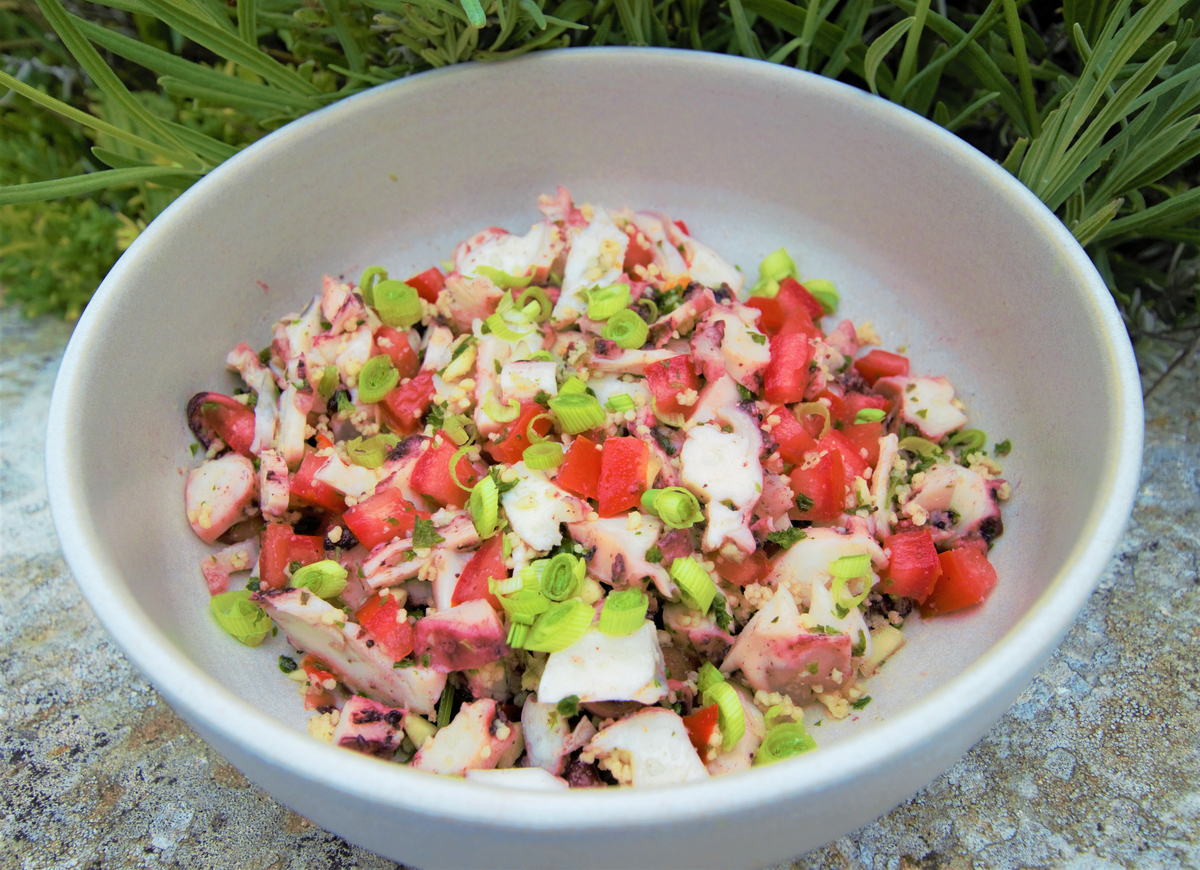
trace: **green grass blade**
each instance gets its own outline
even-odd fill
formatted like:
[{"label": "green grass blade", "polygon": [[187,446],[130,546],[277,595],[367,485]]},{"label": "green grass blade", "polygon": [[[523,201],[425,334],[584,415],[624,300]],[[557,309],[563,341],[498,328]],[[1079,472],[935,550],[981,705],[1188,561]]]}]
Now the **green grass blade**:
[{"label": "green grass blade", "polygon": [[82,125],[114,137],[146,152],[174,161],[180,156],[178,152],[113,125],[47,95],[0,70],[0,86],[4,86],[58,114]]},{"label": "green grass blade", "polygon": [[202,175],[199,171],[189,171],[171,167],[137,167],[129,168],[104,170],[88,174],[50,181],[0,187],[0,206],[36,202],[93,192],[121,185],[157,181],[193,179]]},{"label": "green grass blade", "polygon": [[150,166],[146,162],[125,156],[99,146],[93,146],[90,150],[94,156],[104,164],[114,169],[142,167]]},{"label": "green grass blade", "polygon": [[486,24],[486,17],[479,0],[460,0],[460,3],[467,17],[468,22],[473,26],[477,28],[483,28]]},{"label": "green grass blade", "polygon": [[909,91],[919,86],[926,78],[941,75],[941,70],[969,46],[975,43],[997,23],[1001,0],[991,0],[988,6],[978,18],[970,31],[957,41],[951,41],[951,48],[946,54],[932,60],[928,63],[909,81],[899,96],[902,102]]},{"label": "green grass blade", "polygon": [[178,137],[209,163],[214,166],[222,162],[237,153],[239,149],[226,143],[180,124],[168,121],[168,125]]},{"label": "green grass blade", "polygon": [[[981,96],[966,107],[945,126],[951,132],[955,132],[970,122],[975,114],[999,97],[999,92],[991,91]],[[1027,141],[1022,138],[1022,142]]]},{"label": "green grass blade", "polygon": [[191,153],[166,127],[161,120],[153,115],[133,97],[124,84],[104,61],[96,50],[75,26],[69,15],[58,0],[38,0],[38,6],[72,55],[105,95],[134,119],[146,133],[152,135],[161,142],[163,147],[173,152],[171,159],[190,168],[199,168],[203,164],[196,155]]},{"label": "green grass blade", "polygon": [[319,102],[296,94],[247,81],[189,61],[76,16],[71,16],[74,23],[87,38],[104,49],[141,65],[161,75],[228,95],[229,100],[239,98],[270,105],[281,111],[292,109],[310,111],[322,107]]},{"label": "green grass blade", "polygon": [[731,16],[734,26],[739,53],[746,57],[758,60],[764,60],[764,55],[762,49],[748,22],[741,0],[728,0]]},{"label": "green grass blade", "polygon": [[541,8],[532,0],[520,0],[520,8],[530,15],[540,30],[546,30],[547,24],[546,18]]},{"label": "green grass blade", "polygon": [[898,22],[874,40],[867,50],[864,69],[867,84],[872,93],[879,95],[879,91],[876,84],[876,76],[879,66],[885,57],[895,46],[905,34],[914,24],[915,18],[910,16]]},{"label": "green grass blade", "polygon": [[1082,246],[1089,244],[1095,237],[1115,216],[1123,201],[1119,198],[1107,203],[1095,214],[1077,224],[1072,230],[1077,242]]},{"label": "green grass blade", "polygon": [[[846,21],[847,25],[837,43],[829,53],[828,61],[819,74],[828,77],[837,78],[849,63],[848,52],[851,46],[861,42],[863,30],[870,12],[870,0],[852,0],[844,9],[842,20]],[[818,36],[822,30],[818,26]]]},{"label": "green grass blade", "polygon": [[1015,0],[1003,0],[1003,4],[1010,41],[1017,66],[1018,79],[1028,125],[1032,136],[1037,137],[1041,131],[1040,119],[1033,87],[1029,61],[1022,29]]},{"label": "green grass blade", "polygon": [[917,54],[921,37],[929,11],[930,0],[917,0],[912,25],[907,31],[905,44],[895,80],[895,88],[897,98],[903,91],[905,86],[912,77],[917,61]]},{"label": "green grass blade", "polygon": [[365,72],[364,52],[350,29],[350,18],[345,9],[342,0],[322,0],[323,6],[333,23],[335,33],[345,55],[350,69],[357,73]]},{"label": "green grass blade", "polygon": [[[231,36],[209,22],[181,10],[165,0],[140,0],[154,15],[174,29],[215,54],[240,64],[280,88],[300,95],[317,96],[320,92],[318,88],[295,72],[264,53],[247,45],[238,38]],[[42,0],[42,2],[56,2],[56,0]]]},{"label": "green grass blade", "polygon": [[240,38],[249,45],[257,49],[259,44],[257,34],[257,0],[237,0],[237,10],[238,30]]}]

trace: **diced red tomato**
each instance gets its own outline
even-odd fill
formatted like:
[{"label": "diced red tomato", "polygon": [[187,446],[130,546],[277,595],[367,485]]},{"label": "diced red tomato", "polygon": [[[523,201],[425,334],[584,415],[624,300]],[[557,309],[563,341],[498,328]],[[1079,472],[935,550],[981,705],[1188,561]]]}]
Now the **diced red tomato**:
[{"label": "diced red tomato", "polygon": [[809,365],[812,359],[812,347],[807,336],[801,334],[775,335],[770,340],[771,357],[764,374],[764,396],[769,401],[777,403],[794,403],[802,399],[810,377]]},{"label": "diced red tomato", "polygon": [[452,594],[452,606],[480,598],[485,599],[495,610],[500,610],[500,602],[488,590],[488,579],[505,580],[509,575],[504,563],[503,552],[503,534],[495,534],[481,545],[461,572]]},{"label": "diced red tomato", "polygon": [[789,310],[786,314],[783,322],[777,331],[777,335],[790,335],[794,334],[803,335],[809,338],[818,338],[823,336],[821,329],[814,323],[806,309],[799,308]]},{"label": "diced red tomato", "polygon": [[434,394],[433,371],[422,371],[406,383],[398,386],[385,397],[381,404],[393,428],[401,434],[412,434],[419,426],[420,420],[428,409]]},{"label": "diced red tomato", "polygon": [[646,486],[646,476],[649,459],[649,448],[646,443],[634,437],[610,437],[603,443],[598,491],[598,512],[601,517],[611,517],[628,510],[638,504]]},{"label": "diced red tomato", "polygon": [[388,594],[381,593],[370,598],[356,611],[355,618],[356,622],[367,631],[380,649],[394,661],[401,661],[413,651],[414,632],[412,626],[406,619],[398,621],[397,617],[401,608],[396,598]]},{"label": "diced red tomato", "polygon": [[290,483],[290,496],[302,503],[340,513],[345,510],[345,503],[341,494],[329,484],[315,479],[314,475],[320,470],[326,460],[312,452],[306,451],[299,469],[292,475]]},{"label": "diced red tomato", "polygon": [[286,569],[293,561],[305,566],[325,559],[323,536],[296,535],[289,526],[281,524],[268,524],[263,534],[259,563],[260,587],[279,589],[285,587],[288,581]]},{"label": "diced red tomato", "polygon": [[907,376],[909,372],[909,361],[907,357],[886,351],[874,349],[853,363],[854,367],[867,382],[872,385],[881,377],[900,376]]},{"label": "diced red tomato", "polygon": [[660,412],[668,414],[681,413],[686,417],[692,412],[692,406],[683,405],[678,402],[680,395],[687,390],[699,391],[702,385],[701,379],[692,366],[691,356],[685,354],[650,365],[646,369],[647,384],[654,396],[657,408]]},{"label": "diced red tomato", "polygon": [[677,219],[673,221],[680,231],[686,235],[690,235],[690,233],[685,222]]},{"label": "diced red tomato", "polygon": [[834,421],[842,421],[845,413],[845,405],[844,400],[841,394],[834,392],[829,389],[825,389],[815,398],[829,409],[831,426]]},{"label": "diced red tomato", "polygon": [[771,565],[766,556],[760,549],[739,561],[728,559],[723,556],[718,556],[715,561],[715,567],[718,574],[729,583],[743,587],[759,582],[769,575],[771,569]]},{"label": "diced red tomato", "polygon": [[436,266],[431,268],[417,275],[411,277],[404,282],[417,290],[420,297],[431,303],[436,303],[438,294],[444,286],[444,275]]},{"label": "diced red tomato", "polygon": [[585,498],[595,499],[599,497],[598,488],[602,464],[602,453],[600,448],[584,436],[578,436],[566,453],[555,480],[556,485],[567,491]]},{"label": "diced red tomato", "polygon": [[872,423],[854,424],[844,426],[842,433],[846,439],[853,447],[857,455],[862,456],[862,450],[866,451],[864,462],[873,468],[878,464],[880,448],[880,439],[886,434],[882,422],[870,422]]},{"label": "diced red tomato", "polygon": [[404,498],[399,489],[388,488],[347,509],[343,517],[345,524],[355,536],[368,550],[393,539],[410,535],[414,528],[417,518],[429,518],[429,514],[419,510]]},{"label": "diced red tomato", "polygon": [[301,661],[300,666],[312,681],[319,683],[328,678],[336,678],[331,668],[315,656],[308,654]]},{"label": "diced red tomato", "polygon": [[855,392],[850,392],[843,397],[841,412],[838,416],[845,424],[854,424],[859,412],[865,410],[879,410],[888,413],[891,409],[893,402],[881,396],[867,394]]},{"label": "diced red tomato", "polygon": [[758,327],[760,331],[768,335],[773,335],[779,332],[785,321],[785,312],[777,299],[753,296],[747,300],[746,305],[760,311],[761,315],[758,322]]},{"label": "diced red tomato", "polygon": [[779,407],[769,412],[768,417],[778,417],[780,422],[771,429],[770,435],[779,445],[779,453],[785,462],[795,465],[801,464],[806,453],[817,449],[817,442],[811,433],[796,420],[795,415],[785,407]]},{"label": "diced red tomato", "polygon": [[[459,448],[446,433],[440,432],[441,447],[431,445],[415,463],[410,485],[417,492],[428,497],[441,506],[463,507],[470,495],[451,478],[450,461]],[[472,486],[480,477],[466,457],[460,457],[456,465],[457,479],[465,486]]]},{"label": "diced red tomato", "polygon": [[807,312],[811,321],[819,322],[825,313],[821,303],[796,280],[789,277],[782,280],[776,297],[785,312],[790,312],[797,309],[802,309]]},{"label": "diced red tomato", "polygon": [[702,760],[707,759],[709,751],[715,748],[710,742],[718,722],[719,707],[715,703],[699,709],[687,716],[681,717],[688,732],[689,739]]},{"label": "diced red tomato", "polygon": [[930,532],[924,528],[898,532],[885,538],[883,546],[891,552],[888,566],[882,574],[878,590],[888,594],[916,599],[919,603],[924,602],[934,587],[941,573],[940,561]]},{"label": "diced red tomato", "polygon": [[324,688],[323,684],[325,680],[337,678],[328,666],[312,655],[306,655],[301,661],[300,666],[310,680],[304,696],[304,705],[306,710],[311,710],[326,706],[336,705],[336,699],[331,690]]},{"label": "diced red tomato", "polygon": [[209,392],[199,410],[204,423],[216,433],[233,451],[251,457],[250,448],[253,441],[255,432],[255,415],[253,409],[230,397],[222,394]]},{"label": "diced red tomato", "polygon": [[797,466],[790,474],[790,486],[794,494],[807,497],[812,503],[808,509],[800,511],[798,515],[801,520],[826,521],[836,519],[844,510],[846,487],[846,474],[840,450],[827,448],[824,441],[819,445],[824,452],[812,467],[804,467],[807,463]]},{"label": "diced red tomato", "polygon": [[822,449],[835,449],[841,454],[848,484],[856,477],[863,477],[868,466],[867,459],[863,457],[859,449],[840,431],[831,429],[819,443]]},{"label": "diced red tomato", "polygon": [[996,571],[982,552],[972,547],[963,547],[941,553],[938,557],[942,573],[934,585],[933,590],[921,605],[922,617],[948,613],[980,603],[985,599],[995,585],[997,578]]},{"label": "diced red tomato", "polygon": [[412,378],[418,373],[420,365],[418,357],[411,344],[406,333],[387,326],[382,326],[375,332],[375,342],[381,353],[386,354],[391,360],[398,373],[400,378]]},{"label": "diced red tomato", "polygon": [[[522,460],[525,449],[531,445],[528,436],[528,428],[531,421],[540,414],[545,414],[548,410],[530,399],[521,402],[521,409],[518,418],[509,425],[502,440],[488,444],[484,449],[497,461],[512,465]],[[534,429],[539,436],[545,436],[551,427],[551,420],[547,418],[534,423]]]},{"label": "diced red tomato", "polygon": [[320,450],[335,447],[334,442],[321,432],[317,432],[315,437],[317,444],[317,449]]},{"label": "diced red tomato", "polygon": [[627,246],[622,269],[627,273],[632,275],[635,267],[640,266],[645,267],[650,265],[653,261],[653,251],[647,244],[643,244],[644,236],[640,234],[636,226],[631,223],[626,227],[626,231],[629,236],[629,242]]}]

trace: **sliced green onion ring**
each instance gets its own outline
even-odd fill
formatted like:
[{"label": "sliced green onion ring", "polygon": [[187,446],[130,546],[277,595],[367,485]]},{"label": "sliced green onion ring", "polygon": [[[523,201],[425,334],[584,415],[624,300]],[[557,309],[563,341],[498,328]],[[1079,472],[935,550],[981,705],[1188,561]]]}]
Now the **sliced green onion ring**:
[{"label": "sliced green onion ring", "polygon": [[482,407],[483,411],[496,422],[511,422],[519,417],[521,410],[521,403],[515,398],[509,400],[506,404],[502,405],[497,401],[493,394],[489,392],[485,398]]},{"label": "sliced green onion ring", "polygon": [[527,468],[535,470],[544,470],[558,467],[564,460],[564,452],[560,443],[551,441],[543,441],[531,445],[524,450],[522,457]]},{"label": "sliced green onion ring", "polygon": [[541,593],[554,602],[562,602],[575,597],[578,593],[582,584],[583,576],[577,567],[583,563],[575,557],[567,553],[559,553],[548,561],[541,574],[540,581]]},{"label": "sliced green onion ring", "polygon": [[557,417],[562,431],[567,434],[576,435],[604,425],[606,419],[606,415],[595,397],[584,393],[571,393],[564,395],[560,392],[558,396],[552,397],[549,401],[549,406]]},{"label": "sliced green onion ring", "polygon": [[551,352],[546,350],[539,350],[530,356],[530,361],[554,361],[555,358]]},{"label": "sliced green onion ring", "polygon": [[457,473],[457,466],[460,459],[476,447],[472,444],[467,444],[458,448],[449,461],[448,467],[451,478],[455,484],[464,490],[471,492],[474,486],[468,486],[463,484],[459,479]]},{"label": "sliced green onion ring", "polygon": [[634,311],[626,308],[618,311],[609,317],[602,331],[602,337],[614,341],[621,347],[627,349],[634,349],[641,348],[646,341],[649,333],[649,328],[645,321]]},{"label": "sliced green onion ring", "polygon": [[365,404],[372,404],[382,401],[391,391],[399,381],[399,374],[388,355],[380,354],[370,358],[360,371],[358,379],[358,400]]},{"label": "sliced green onion ring", "polygon": [[741,740],[746,731],[745,712],[735,689],[727,681],[712,683],[704,693],[705,704],[716,703],[718,707],[718,724],[722,734],[722,750],[728,751]]},{"label": "sliced green onion ring", "polygon": [[750,290],[750,295],[772,298],[777,295],[780,282],[787,277],[796,277],[798,273],[796,265],[784,247],[780,248],[763,259],[759,266],[759,279]]},{"label": "sliced green onion ring", "polygon": [[698,673],[697,682],[697,689],[702,693],[706,692],[711,686],[725,680],[724,676],[711,662],[705,661],[702,665]]},{"label": "sliced green onion ring", "polygon": [[636,306],[647,306],[648,310],[644,319],[648,322],[652,322],[658,319],[659,311],[656,301],[648,297],[641,297],[635,302]]},{"label": "sliced green onion ring", "polygon": [[552,313],[553,306],[544,290],[539,287],[529,287],[520,294],[517,300],[517,305],[524,309],[530,301],[536,301],[539,307],[539,312],[532,318],[537,322],[543,322],[549,319]]},{"label": "sliced green onion ring", "polygon": [[608,594],[599,617],[598,630],[604,634],[617,637],[630,635],[643,626],[648,608],[648,598],[644,591],[634,588],[630,588]]},{"label": "sliced green onion ring", "polygon": [[496,268],[485,265],[477,265],[474,270],[476,274],[489,278],[497,287],[506,290],[527,287],[533,280],[533,275],[518,277]]},{"label": "sliced green onion ring", "polygon": [[519,574],[514,576],[501,579],[493,578],[489,577],[488,584],[488,590],[490,594],[497,596],[510,595],[519,591],[523,585]]},{"label": "sliced green onion ring", "polygon": [[519,622],[513,621],[510,626],[509,632],[506,641],[508,646],[512,649],[523,648],[525,644],[530,630],[530,626]]},{"label": "sliced green onion ring", "polygon": [[381,320],[388,326],[400,329],[408,329],[421,320],[423,311],[418,291],[409,285],[395,280],[385,280],[376,285],[374,289],[374,306]]},{"label": "sliced green onion ring", "polygon": [[798,722],[777,724],[769,731],[754,758],[753,765],[758,766],[772,763],[802,754],[816,748],[816,742],[806,731],[802,723]]},{"label": "sliced green onion ring", "polygon": [[546,437],[539,434],[536,429],[536,424],[541,420],[548,420],[552,428],[555,421],[554,416],[548,413],[542,413],[531,418],[526,428],[525,436],[531,445],[537,444],[546,440]]},{"label": "sliced green onion ring", "polygon": [[682,557],[674,560],[668,573],[678,586],[684,603],[691,608],[706,614],[717,592],[716,586],[704,568],[691,557]]},{"label": "sliced green onion ring", "polygon": [[294,588],[307,588],[319,597],[326,600],[333,598],[340,594],[346,585],[348,575],[347,570],[334,560],[326,559],[303,566],[294,573],[289,584]]},{"label": "sliced green onion ring", "polygon": [[840,557],[830,564],[830,574],[836,578],[850,579],[864,576],[870,571],[871,563],[871,558],[869,554],[859,554]]},{"label": "sliced green onion ring", "polygon": [[382,466],[388,453],[400,440],[398,436],[385,433],[380,433],[370,438],[364,439],[360,436],[348,441],[345,445],[347,454],[353,463],[365,468],[372,469]]},{"label": "sliced green onion ring", "polygon": [[942,449],[935,443],[919,436],[909,436],[899,441],[898,445],[898,449],[918,454],[926,459],[932,458],[942,453]]},{"label": "sliced green onion ring", "polygon": [[578,393],[586,393],[587,388],[586,383],[577,377],[573,376],[565,380],[559,388],[558,395],[568,395]]},{"label": "sliced green onion ring", "polygon": [[657,420],[665,425],[675,428],[680,428],[685,424],[686,418],[682,412],[676,412],[670,413],[659,410],[656,396],[652,400],[652,409]]},{"label": "sliced green onion ring", "polygon": [[498,597],[501,606],[512,620],[532,624],[539,615],[544,613],[551,607],[551,602],[537,589],[524,586],[515,593]]},{"label": "sliced green onion ring", "polygon": [[808,279],[803,282],[803,286],[821,305],[827,315],[833,314],[837,309],[840,299],[838,292],[833,283],[825,279]]},{"label": "sliced green onion ring", "polygon": [[472,422],[469,417],[462,414],[457,414],[444,418],[441,428],[457,445],[461,446],[466,444],[472,439],[465,428],[466,424]]},{"label": "sliced green onion ring", "polygon": [[336,390],[339,380],[339,372],[336,365],[328,365],[323,369],[318,388],[318,393],[320,397],[326,400],[332,396]]},{"label": "sliced green onion ring", "polygon": [[805,417],[812,416],[821,416],[824,420],[824,425],[819,435],[817,436],[818,440],[828,432],[831,426],[831,417],[829,407],[821,402],[808,402],[799,404],[794,407],[794,415],[799,423],[803,424]]},{"label": "sliced green onion ring", "polygon": [[948,446],[960,450],[964,455],[981,450],[986,445],[987,437],[984,431],[977,429],[966,429],[953,434],[948,441]]},{"label": "sliced green onion ring", "polygon": [[363,298],[364,302],[368,305],[374,306],[374,289],[377,277],[383,280],[388,280],[388,273],[386,269],[378,266],[373,266],[366,269],[361,276],[359,283],[359,291]]},{"label": "sliced green onion ring", "polygon": [[249,600],[251,593],[244,588],[215,595],[210,600],[210,609],[217,624],[227,633],[246,646],[255,647],[262,643],[272,627],[272,621],[263,608]]},{"label": "sliced green onion ring", "polygon": [[486,318],[486,323],[490,332],[498,338],[507,341],[517,341],[529,334],[532,329],[521,332],[514,331],[505,320],[502,314],[498,313],[494,313]]},{"label": "sliced green onion ring", "polygon": [[498,525],[498,488],[491,475],[486,475],[472,488],[468,503],[468,511],[477,532],[481,539],[487,540],[496,532]]},{"label": "sliced green onion ring", "polygon": [[642,495],[641,504],[649,511],[660,518],[668,528],[676,529],[689,528],[695,523],[705,519],[699,502],[691,492],[681,487],[669,487],[661,490],[649,490]]},{"label": "sliced green onion ring", "polygon": [[636,404],[632,396],[627,393],[619,393],[611,396],[604,404],[605,408],[611,412],[616,413],[623,413],[636,409]]},{"label": "sliced green onion ring", "polygon": [[854,424],[858,425],[861,424],[881,421],[885,418],[886,414],[882,409],[874,408],[865,408],[858,411],[855,417]]},{"label": "sliced green onion ring", "polygon": [[594,616],[594,608],[577,599],[569,599],[552,607],[540,616],[530,629],[524,645],[527,650],[553,653],[568,648],[582,638],[592,623]]},{"label": "sliced green onion ring", "polygon": [[587,296],[587,317],[595,321],[606,320],[618,312],[627,308],[631,298],[629,284],[615,284],[604,287],[593,289]]}]

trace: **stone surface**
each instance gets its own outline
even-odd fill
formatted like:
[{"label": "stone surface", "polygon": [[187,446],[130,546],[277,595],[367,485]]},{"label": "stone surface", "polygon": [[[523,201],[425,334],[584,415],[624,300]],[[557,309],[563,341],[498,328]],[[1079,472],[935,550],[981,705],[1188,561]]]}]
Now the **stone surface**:
[{"label": "stone surface", "polygon": [[[790,864],[796,870],[830,868],[1200,867],[1200,759],[1195,654],[1200,639],[1200,367],[1194,360],[1151,399],[1147,409],[1145,469],[1133,519],[1103,580],[1063,645],[1012,709],[964,759],[922,792],[874,823]],[[26,322],[13,309],[0,309],[0,514],[5,532],[0,550],[0,869],[178,867],[270,870],[397,867],[312,825],[249,784],[178,719],[124,659],[83,602],[62,559],[49,516],[43,467],[44,429],[50,394],[70,328],[49,320]]]}]

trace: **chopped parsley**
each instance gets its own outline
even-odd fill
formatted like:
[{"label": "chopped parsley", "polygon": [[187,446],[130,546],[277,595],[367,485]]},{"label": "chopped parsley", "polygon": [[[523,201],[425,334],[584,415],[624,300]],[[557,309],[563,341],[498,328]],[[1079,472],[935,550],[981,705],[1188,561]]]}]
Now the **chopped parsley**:
[{"label": "chopped parsley", "polygon": [[663,451],[669,456],[675,456],[677,449],[667,433],[659,427],[652,428],[652,434],[655,440]]},{"label": "chopped parsley", "polygon": [[994,445],[994,455],[997,457],[1002,457],[1006,456],[1011,452],[1012,446],[1010,439],[1005,439],[1005,440]]},{"label": "chopped parsley", "polygon": [[718,628],[722,631],[726,631],[730,628],[731,618],[727,610],[725,597],[722,593],[718,592],[714,595],[712,606],[712,612]]},{"label": "chopped parsley", "polygon": [[812,510],[815,504],[812,498],[802,493],[797,493],[795,497],[795,503],[798,510],[802,512],[806,512]]},{"label": "chopped parsley", "polygon": [[873,699],[869,696],[864,696],[864,697],[855,701],[850,704],[850,707],[855,710],[861,710],[867,706]]},{"label": "chopped parsley", "polygon": [[434,428],[435,431],[441,429],[444,423],[445,417],[446,406],[442,404],[431,404],[426,419],[426,423]]},{"label": "chopped parsley", "polygon": [[853,646],[851,652],[852,657],[860,657],[865,653],[866,643],[867,641],[865,632],[861,630],[859,632],[859,640]]},{"label": "chopped parsley", "polygon": [[415,661],[410,658],[405,658],[401,660],[393,663],[393,669],[402,669],[415,667],[416,665]]},{"label": "chopped parsley", "polygon": [[539,390],[534,397],[533,401],[537,404],[545,406],[548,406],[550,395],[543,390]]},{"label": "chopped parsley", "polygon": [[646,552],[645,560],[649,563],[657,564],[663,562],[663,553],[657,545],[653,545]]},{"label": "chopped parsley", "polygon": [[259,578],[253,577],[247,582],[246,589],[253,592],[258,592],[260,589],[260,582]]},{"label": "chopped parsley", "polygon": [[753,401],[755,398],[755,394],[746,387],[739,383],[735,384],[740,397],[744,401]]},{"label": "chopped parsley", "polygon": [[776,544],[786,550],[799,541],[807,537],[805,531],[793,527],[785,529],[771,532],[766,536],[766,540]]},{"label": "chopped parsley", "polygon": [[278,656],[278,667],[281,672],[286,674],[291,673],[297,670],[298,666],[293,658],[283,655]]},{"label": "chopped parsley", "polygon": [[812,675],[816,675],[818,671],[818,662],[810,662],[806,667],[807,672]]},{"label": "chopped parsley", "polygon": [[556,708],[558,713],[567,718],[571,718],[578,714],[580,700],[578,695],[571,695],[559,701]]},{"label": "chopped parsley", "polygon": [[749,334],[752,340],[756,343],[760,345],[766,345],[767,341],[767,336],[763,334],[751,332]]},{"label": "chopped parsley", "polygon": [[437,533],[432,520],[417,518],[415,524],[412,539],[414,549],[420,549],[431,548],[437,544],[445,542],[445,538]]}]

